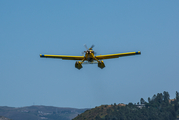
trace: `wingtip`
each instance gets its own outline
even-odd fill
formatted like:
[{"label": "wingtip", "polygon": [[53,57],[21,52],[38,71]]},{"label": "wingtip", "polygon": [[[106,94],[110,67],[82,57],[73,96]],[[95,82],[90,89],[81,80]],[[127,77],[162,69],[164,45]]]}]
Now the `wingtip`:
[{"label": "wingtip", "polygon": [[44,57],[44,55],[42,54],[40,54],[40,57]]},{"label": "wingtip", "polygon": [[141,54],[141,51],[137,51],[136,54]]}]

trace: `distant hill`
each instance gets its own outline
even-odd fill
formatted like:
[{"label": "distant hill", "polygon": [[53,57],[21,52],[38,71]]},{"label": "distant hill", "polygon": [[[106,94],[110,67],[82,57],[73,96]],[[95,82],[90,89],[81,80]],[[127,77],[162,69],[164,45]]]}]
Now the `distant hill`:
[{"label": "distant hill", "polygon": [[158,94],[153,96],[152,98],[148,98],[148,102],[146,102],[142,97],[140,100],[140,105],[139,102],[136,104],[131,103],[124,105],[126,104],[120,104],[106,105],[102,105],[98,107],[92,108],[94,109],[87,110],[83,113],[74,118],[73,120],[179,120],[179,92],[176,92],[176,98],[174,99],[170,99],[169,96],[168,92],[164,91],[162,95],[162,93],[158,93]]},{"label": "distant hill", "polygon": [[0,120],[11,120],[11,119],[1,116],[0,115]]},{"label": "distant hill", "polygon": [[[13,120],[70,120],[77,116],[77,115],[82,113],[88,109],[82,109],[68,108],[64,108],[48,106],[32,106],[16,108],[14,107],[1,106],[0,109],[0,116],[6,116],[1,120],[8,120],[12,119]],[[5,119],[3,119],[6,117],[11,119]],[[2,119],[0,117],[0,120]]]}]

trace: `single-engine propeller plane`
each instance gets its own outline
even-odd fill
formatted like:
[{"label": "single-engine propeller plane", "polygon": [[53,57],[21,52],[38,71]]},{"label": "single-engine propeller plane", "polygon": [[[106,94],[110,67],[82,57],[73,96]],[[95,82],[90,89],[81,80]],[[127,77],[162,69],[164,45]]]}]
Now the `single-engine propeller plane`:
[{"label": "single-engine propeller plane", "polygon": [[[62,55],[52,55],[44,54],[40,54],[40,57],[53,58],[57,58],[65,60],[79,60],[81,61],[76,61],[75,66],[76,68],[80,70],[82,68],[82,64],[84,63],[91,64],[97,63],[99,68],[103,69],[105,66],[104,61],[103,63],[103,59],[109,59],[116,58],[124,56],[134,55],[141,54],[141,52],[140,51],[134,52],[118,53],[114,54],[100,55],[95,56],[95,52],[93,50],[94,45],[93,45],[88,49],[86,45],[83,46],[85,46],[87,50],[83,52],[86,54],[83,56],[78,56]],[[86,61],[88,62],[85,62]]]}]

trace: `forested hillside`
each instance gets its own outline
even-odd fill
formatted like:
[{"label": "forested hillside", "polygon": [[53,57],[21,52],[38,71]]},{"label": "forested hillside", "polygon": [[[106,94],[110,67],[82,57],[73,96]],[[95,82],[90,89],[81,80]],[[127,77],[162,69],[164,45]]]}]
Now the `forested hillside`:
[{"label": "forested hillside", "polygon": [[162,95],[162,93],[158,93],[157,95],[153,95],[153,97],[151,98],[149,97],[147,103],[142,97],[140,100],[140,104],[139,102],[136,104],[130,103],[126,105],[124,104],[103,105],[94,108],[90,110],[85,111],[85,112],[73,119],[74,120],[175,120],[178,118],[179,120],[179,92],[176,92],[176,98],[170,100],[170,96],[168,92],[164,91]]}]

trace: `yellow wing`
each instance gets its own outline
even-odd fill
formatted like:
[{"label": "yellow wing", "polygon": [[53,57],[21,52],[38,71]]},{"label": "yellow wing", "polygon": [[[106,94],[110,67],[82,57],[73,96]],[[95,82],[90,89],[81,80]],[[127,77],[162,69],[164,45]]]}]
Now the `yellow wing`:
[{"label": "yellow wing", "polygon": [[139,51],[135,52],[131,52],[121,53],[114,54],[100,55],[96,56],[96,58],[100,60],[101,59],[105,59],[118,58],[119,57],[132,55],[141,54],[141,52]]},{"label": "yellow wing", "polygon": [[62,55],[50,55],[44,54],[40,54],[40,57],[53,58],[57,58],[67,60],[80,60],[84,59],[84,56],[76,56]]}]

